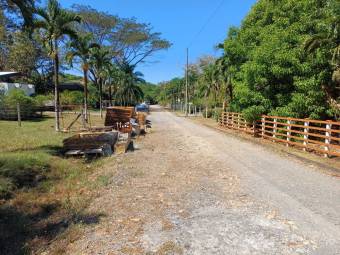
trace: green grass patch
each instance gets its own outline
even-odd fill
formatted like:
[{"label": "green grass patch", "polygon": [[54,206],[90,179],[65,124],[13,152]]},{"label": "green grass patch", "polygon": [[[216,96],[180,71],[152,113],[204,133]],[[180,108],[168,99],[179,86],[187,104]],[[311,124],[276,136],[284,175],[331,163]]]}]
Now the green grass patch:
[{"label": "green grass patch", "polygon": [[46,153],[38,152],[33,154],[25,152],[21,153],[4,153],[0,155],[0,177],[3,181],[0,184],[0,198],[8,196],[11,192],[17,188],[32,186],[35,186],[40,180],[44,179],[47,173],[50,169],[49,161],[49,157]]},{"label": "green grass patch", "polygon": [[24,188],[33,187],[46,178],[54,163],[53,157],[57,154],[61,147],[62,141],[66,136],[65,134],[58,134],[54,132],[53,125],[53,119],[49,118],[44,118],[38,121],[24,121],[22,127],[18,127],[16,121],[0,121],[0,149],[0,198],[6,198],[14,191],[19,188]]},{"label": "green grass patch", "polygon": [[[49,241],[73,231],[79,223],[79,218],[84,217],[84,210],[91,200],[95,190],[99,187],[107,185],[107,180],[103,177],[90,177],[101,167],[105,160],[87,161],[81,158],[66,158],[61,154],[62,140],[72,134],[55,133],[54,128],[54,119],[47,116],[39,120],[29,121],[22,121],[22,127],[18,127],[17,122],[13,121],[0,121],[0,229],[7,230],[0,232],[0,247],[4,247],[5,254],[23,254],[27,251],[35,251],[48,244]],[[74,119],[74,114],[63,120],[66,124]],[[98,118],[93,125],[99,125],[102,120]]]}]

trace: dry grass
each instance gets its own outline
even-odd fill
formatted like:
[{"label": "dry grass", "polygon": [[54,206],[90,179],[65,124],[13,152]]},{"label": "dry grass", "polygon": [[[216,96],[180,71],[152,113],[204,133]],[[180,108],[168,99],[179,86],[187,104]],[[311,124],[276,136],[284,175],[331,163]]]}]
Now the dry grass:
[{"label": "dry grass", "polygon": [[[63,139],[71,134],[55,133],[53,125],[55,120],[47,115],[44,119],[22,122],[22,127],[18,127],[17,123],[12,121],[0,121],[0,197],[2,197],[0,201],[0,243],[1,251],[5,254],[23,254],[42,250],[53,240],[59,240],[58,251],[62,253],[64,245],[75,240],[83,228],[80,226],[97,223],[102,215],[84,215],[84,210],[95,193],[91,191],[108,184],[104,176],[90,180],[90,175],[102,164],[102,160],[89,162],[82,159],[66,159],[60,153]],[[92,119],[92,124],[102,125],[99,116]],[[69,114],[63,121],[72,121],[75,115]]]}]

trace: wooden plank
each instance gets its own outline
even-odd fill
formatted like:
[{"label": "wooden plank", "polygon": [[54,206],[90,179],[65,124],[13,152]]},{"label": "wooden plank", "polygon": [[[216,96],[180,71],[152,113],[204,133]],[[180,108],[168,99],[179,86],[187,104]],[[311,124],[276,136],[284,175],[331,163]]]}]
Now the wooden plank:
[{"label": "wooden plank", "polygon": [[106,112],[105,121],[105,126],[112,126],[117,130],[121,132],[130,132],[132,131],[132,127],[130,123],[130,119],[134,116],[135,112],[133,107],[108,107]]},{"label": "wooden plank", "polygon": [[[280,122],[275,122],[266,120],[266,123],[275,124],[277,124],[283,126],[289,126],[294,127],[305,128],[304,125],[293,124],[289,124]],[[321,128],[313,126],[308,126],[309,129],[318,130],[318,131],[322,131],[326,132],[328,130],[325,128]],[[340,130],[332,129],[329,130],[333,133],[340,133]]]},{"label": "wooden plank", "polygon": [[87,132],[78,134],[63,140],[63,147],[65,151],[74,150],[83,150],[96,149],[106,144],[110,145],[112,147],[116,142],[118,138],[118,132],[116,131],[114,132]]},{"label": "wooden plank", "polygon": [[336,125],[340,126],[340,122],[333,121],[329,120],[324,121],[320,120],[307,119],[303,119],[287,117],[271,116],[263,115],[263,117],[271,119],[277,118],[275,119],[290,120],[302,122],[308,122],[312,123],[327,124]]},{"label": "wooden plank", "polygon": [[[292,133],[297,133],[299,134],[311,136],[321,138],[327,138],[327,136],[311,132],[306,133],[306,132],[296,130],[292,129],[289,131]],[[340,138],[338,137],[332,136],[331,134],[330,139],[333,140],[340,141]],[[277,127],[276,129],[283,131],[287,131],[289,129]],[[271,126],[265,126],[265,128],[273,129],[275,127]]]},{"label": "wooden plank", "polygon": [[[310,146],[310,144],[314,144],[312,143],[305,145],[304,144],[290,141],[291,142],[287,142],[287,140],[271,137],[273,136],[264,135],[263,137],[270,140],[274,139],[279,142],[285,143],[289,143],[290,145],[294,145],[303,148],[305,148],[309,149],[314,150],[322,154],[326,153],[324,149],[322,149]],[[331,155],[338,156],[340,156],[340,153],[339,153],[335,151],[328,151],[327,153]]]}]

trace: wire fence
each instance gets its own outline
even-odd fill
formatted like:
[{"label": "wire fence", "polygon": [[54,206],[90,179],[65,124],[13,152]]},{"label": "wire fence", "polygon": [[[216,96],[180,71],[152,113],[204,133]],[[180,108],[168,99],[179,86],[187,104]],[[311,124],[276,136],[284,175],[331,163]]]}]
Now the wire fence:
[{"label": "wire fence", "polygon": [[34,106],[30,104],[21,104],[17,103],[19,104],[5,105],[1,105],[0,108],[0,120],[25,120],[30,119],[41,118],[43,114],[43,112],[51,110],[54,110],[54,107],[36,106]]}]

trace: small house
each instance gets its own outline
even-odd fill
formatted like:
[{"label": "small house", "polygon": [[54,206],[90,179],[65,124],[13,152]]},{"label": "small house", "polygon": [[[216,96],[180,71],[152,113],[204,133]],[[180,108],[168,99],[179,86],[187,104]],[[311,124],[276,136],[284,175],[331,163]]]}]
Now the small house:
[{"label": "small house", "polygon": [[17,72],[0,72],[0,94],[6,94],[10,91],[14,89],[19,89],[23,91],[28,96],[32,96],[34,93],[35,95],[35,86],[31,84],[15,83],[11,82],[13,78],[21,76],[21,73]]}]

